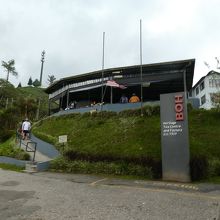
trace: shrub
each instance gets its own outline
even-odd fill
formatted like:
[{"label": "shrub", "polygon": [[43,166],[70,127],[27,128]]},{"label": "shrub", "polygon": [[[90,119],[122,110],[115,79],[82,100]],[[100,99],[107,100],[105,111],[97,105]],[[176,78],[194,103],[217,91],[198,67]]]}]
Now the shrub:
[{"label": "shrub", "polygon": [[151,106],[151,115],[160,115],[160,106],[158,105],[154,105],[156,106]]},{"label": "shrub", "polygon": [[139,109],[131,109],[129,110],[125,110],[118,113],[119,115],[120,116],[125,117],[136,116],[140,116],[141,114],[141,110]]},{"label": "shrub", "polygon": [[30,160],[30,155],[27,153],[23,151],[18,151],[18,152],[15,156],[16,159],[21,160]]},{"label": "shrub", "polygon": [[216,158],[208,161],[209,168],[208,170],[209,176],[213,177],[216,176],[220,176],[220,160]]},{"label": "shrub", "polygon": [[65,160],[65,159],[61,157],[56,159],[51,162],[50,167],[53,170],[69,172],[76,173],[83,173],[92,174],[90,173],[97,174],[103,174],[124,175],[132,175],[145,177],[150,178],[152,178],[152,172],[151,168],[133,164],[129,163],[129,164],[124,162],[120,163],[121,162],[110,162],[112,163],[104,162],[91,162],[78,160],[72,161]]},{"label": "shrub", "polygon": [[208,160],[206,156],[204,155],[195,155],[197,156],[192,156],[192,158],[190,160],[190,169],[191,177],[192,181],[196,181],[201,180],[207,177],[208,173]]},{"label": "shrub", "polygon": [[[117,112],[109,111],[104,111],[100,112],[97,114],[106,119],[107,119],[111,118],[115,116],[117,116]],[[94,115],[93,113],[92,115]]]},{"label": "shrub", "polygon": [[187,108],[188,112],[191,112],[193,109],[193,107],[191,103],[187,103]]},{"label": "shrub", "polygon": [[6,130],[2,129],[0,132],[0,142],[4,142],[9,139],[9,138],[13,136],[14,132],[15,131],[10,130]]},{"label": "shrub", "polygon": [[[99,154],[92,154],[80,152],[76,151],[72,149],[66,149],[64,153],[64,158],[65,158],[70,161],[78,160],[83,161],[92,162],[90,163],[97,162],[120,163],[121,165],[121,169],[127,170],[128,164],[132,164],[132,167],[138,166],[143,167],[147,167],[145,168],[151,169],[151,173],[154,178],[161,178],[162,174],[162,163],[160,159],[155,159],[151,157],[133,157],[119,156],[108,154],[109,155]],[[120,173],[124,173],[124,171],[120,171]]]},{"label": "shrub", "polygon": [[[149,106],[147,105],[143,107],[143,115],[149,117],[153,115],[159,115],[160,113],[160,107],[159,105],[151,106]],[[137,109],[135,109],[125,110],[118,113],[120,117],[121,116],[125,117],[136,116],[140,116],[141,114],[141,109],[139,108]]]}]

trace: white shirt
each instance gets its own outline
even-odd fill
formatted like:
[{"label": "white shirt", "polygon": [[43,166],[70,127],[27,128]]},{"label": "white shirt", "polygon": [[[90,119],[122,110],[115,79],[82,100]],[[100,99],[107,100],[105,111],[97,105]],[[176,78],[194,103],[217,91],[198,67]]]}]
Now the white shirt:
[{"label": "white shirt", "polygon": [[26,131],[30,130],[31,126],[30,122],[28,121],[24,121],[22,125],[22,130],[28,130]]}]

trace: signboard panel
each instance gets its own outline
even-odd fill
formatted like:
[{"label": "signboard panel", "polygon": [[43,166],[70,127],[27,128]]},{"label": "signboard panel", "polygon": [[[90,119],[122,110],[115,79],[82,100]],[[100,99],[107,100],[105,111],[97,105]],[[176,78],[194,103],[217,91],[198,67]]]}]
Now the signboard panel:
[{"label": "signboard panel", "polygon": [[63,136],[59,136],[59,143],[66,143],[67,141],[67,135],[61,135]]},{"label": "signboard panel", "polygon": [[164,180],[168,180],[184,182],[190,182],[189,161],[189,144],[188,125],[187,108],[185,100],[185,95],[184,91],[179,93],[174,93],[164,94],[160,95],[160,104],[161,126],[161,133],[162,155],[162,174]]}]

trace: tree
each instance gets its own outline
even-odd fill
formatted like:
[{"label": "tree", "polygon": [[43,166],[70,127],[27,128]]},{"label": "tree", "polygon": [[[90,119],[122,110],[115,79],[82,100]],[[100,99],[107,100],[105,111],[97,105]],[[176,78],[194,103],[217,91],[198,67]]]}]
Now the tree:
[{"label": "tree", "polygon": [[36,78],[34,82],[33,83],[34,88],[35,87],[39,87],[41,85],[39,80],[37,79]]},{"label": "tree", "polygon": [[5,107],[6,105],[6,101],[7,99],[11,99],[12,98],[17,96],[15,95],[18,95],[16,90],[12,84],[4,79],[0,79],[0,109]]},{"label": "tree", "polygon": [[[220,111],[220,73],[215,71],[211,71],[211,75],[210,79],[212,83],[212,85],[216,91],[215,93],[210,93],[212,105],[219,111]],[[218,64],[219,62],[217,58]]]},{"label": "tree", "polygon": [[33,85],[33,82],[31,77],[30,76],[28,83],[29,86]]},{"label": "tree", "polygon": [[21,81],[18,85],[18,88],[23,87],[21,85]]},{"label": "tree", "polygon": [[49,85],[52,85],[56,79],[54,75],[48,75],[48,79],[47,80],[49,83]]},{"label": "tree", "polygon": [[2,61],[2,66],[4,67],[7,72],[7,76],[6,81],[10,80],[9,79],[9,74],[11,73],[12,75],[16,76],[19,74],[16,72],[15,65],[14,67],[15,63],[15,62],[12,58],[12,60],[7,61],[9,62]]}]

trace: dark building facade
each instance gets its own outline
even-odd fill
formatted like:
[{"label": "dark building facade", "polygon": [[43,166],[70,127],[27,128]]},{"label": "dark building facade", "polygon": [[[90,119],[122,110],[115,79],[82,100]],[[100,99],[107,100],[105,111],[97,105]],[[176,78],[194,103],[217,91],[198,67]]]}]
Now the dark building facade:
[{"label": "dark building facade", "polygon": [[[128,98],[134,93],[141,98],[141,85],[142,83],[143,102],[159,100],[160,94],[184,91],[184,74],[185,76],[185,82],[186,90],[189,91],[192,87],[195,63],[195,59],[187,59],[189,60],[184,60],[168,62],[149,64],[142,65],[142,79],[140,72],[140,65],[113,68],[97,71],[87,73],[64,78],[62,78],[54,83],[45,90],[49,95],[49,109],[53,112],[67,108],[73,102],[77,103],[77,107],[82,107],[89,106],[93,102],[100,103],[102,100],[102,92],[104,93],[103,102],[106,103],[118,103],[122,94],[125,94]],[[107,80],[113,80],[117,83],[126,87],[126,89],[115,88],[106,86]],[[57,106],[52,107],[52,103],[57,103]]]}]

